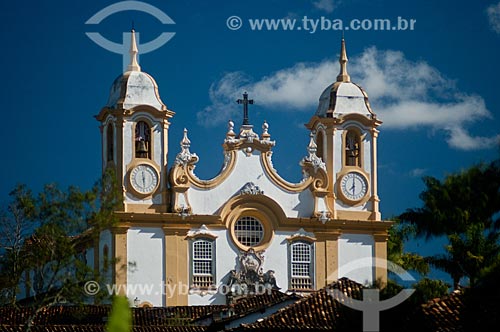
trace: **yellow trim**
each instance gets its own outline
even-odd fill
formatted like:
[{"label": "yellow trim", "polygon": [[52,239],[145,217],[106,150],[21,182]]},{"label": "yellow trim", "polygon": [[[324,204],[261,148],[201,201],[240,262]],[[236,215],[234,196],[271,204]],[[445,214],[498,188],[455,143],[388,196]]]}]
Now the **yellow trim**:
[{"label": "yellow trim", "polygon": [[127,251],[127,237],[128,227],[119,226],[121,227],[114,227],[111,229],[112,237],[112,250],[111,257],[115,260],[114,265],[112,272],[113,277],[113,283],[118,286],[119,293],[116,295],[126,295],[127,275],[128,266]]},{"label": "yellow trim", "polygon": [[190,183],[199,188],[206,189],[212,189],[216,187],[222,183],[232,172],[236,163],[237,153],[236,151],[230,151],[229,159],[225,168],[215,177],[211,179],[207,180],[202,180],[197,177],[192,171],[194,170],[194,165],[189,164],[187,165],[185,173]]},{"label": "yellow trim", "polygon": [[326,284],[326,259],[328,255],[325,248],[325,241],[315,241],[315,247],[316,251],[315,252],[315,285],[317,289],[323,288]]},{"label": "yellow trim", "polygon": [[145,302],[141,302],[138,306],[140,308],[145,308],[154,307],[152,303],[147,301],[143,301]]},{"label": "yellow trim", "polygon": [[263,226],[264,230],[264,235],[262,240],[259,245],[252,247],[255,251],[260,251],[266,249],[271,243],[275,231],[286,218],[283,211],[275,201],[266,196],[260,195],[240,195],[229,200],[223,208],[221,212],[221,218],[226,227],[229,231],[233,242],[241,251],[246,251],[251,248],[240,243],[235,236],[234,225],[241,217],[250,216],[259,220]]},{"label": "yellow trim", "polygon": [[224,151],[237,151],[241,150],[249,156],[253,151],[257,150],[263,153],[270,151],[273,146],[274,146],[274,142],[270,142],[269,139],[270,135],[265,137],[261,140],[257,139],[254,139],[250,142],[246,140],[240,139],[233,140],[227,141],[223,144]]},{"label": "yellow trim", "polygon": [[[177,213],[150,213],[116,212],[115,214],[119,220],[119,224],[125,227],[162,227],[182,233],[186,236],[188,231],[194,228],[200,228],[203,224],[212,229],[227,229],[227,221],[233,209],[240,205],[254,207],[258,209],[265,204],[272,213],[273,219],[271,219],[274,230],[297,232],[297,229],[303,228],[308,232],[324,232],[328,233],[338,231],[351,233],[384,232],[394,223],[387,221],[377,221],[364,218],[358,218],[350,216],[353,218],[341,218],[329,221],[324,224],[314,218],[288,218],[277,203],[268,197],[262,195],[245,195],[235,197],[228,201],[224,207],[220,210],[220,216],[216,215],[192,215],[188,216],[183,219]],[[358,211],[360,213],[355,216],[367,216],[372,212],[366,211]],[[252,202],[245,203],[243,199],[250,200],[250,197]],[[356,211],[345,211],[346,212],[356,213]],[[249,196],[249,198],[242,197]]]},{"label": "yellow trim", "polygon": [[325,118],[314,115],[305,126],[307,129],[312,130],[316,127],[318,123],[322,124],[326,127],[335,126],[339,126],[346,122],[351,120],[359,123],[367,127],[375,128],[382,124],[382,121],[380,120],[374,115],[370,118],[369,118],[364,115],[356,113],[351,113],[335,118]]},{"label": "yellow trim", "polygon": [[124,114],[128,116],[132,116],[136,113],[142,112],[150,114],[153,118],[160,119],[167,119],[172,118],[175,113],[174,111],[168,109],[160,111],[154,107],[150,105],[138,105],[136,106],[131,108],[124,111]]},{"label": "yellow trim", "polygon": [[338,249],[338,238],[325,241],[326,261],[325,267],[326,276],[326,283],[329,284],[337,280],[338,278],[338,258],[339,254]]},{"label": "yellow trim", "polygon": [[315,243],[316,240],[318,240],[314,237],[298,234],[296,234],[286,238],[287,242],[291,243],[300,241],[304,241],[310,243]]},{"label": "yellow trim", "polygon": [[151,205],[136,203],[129,203],[125,202],[124,204],[125,210],[126,212],[137,213],[149,213],[147,214],[156,213],[160,213],[165,212],[166,208],[166,206],[162,204],[151,204]]},{"label": "yellow trim", "polygon": [[325,170],[321,168],[315,169],[310,163],[304,162],[302,167],[310,176],[299,183],[291,183],[283,179],[276,171],[271,164],[270,161],[272,153],[271,152],[261,153],[261,162],[268,176],[274,184],[283,189],[290,192],[302,192],[309,187],[315,198],[315,206],[317,203],[317,197],[323,197],[327,194],[328,182],[329,178]]},{"label": "yellow trim", "polygon": [[285,190],[292,192],[302,192],[314,182],[314,178],[310,176],[302,182],[298,183],[291,183],[283,179],[276,171],[270,163],[270,159],[272,154],[271,152],[261,153],[261,162],[267,174],[274,184]]},{"label": "yellow trim", "polygon": [[387,273],[387,247],[388,233],[374,233],[373,236],[375,242],[374,249],[374,256],[380,259],[381,266],[376,265],[375,272],[375,280],[382,289],[387,285],[388,278]]},{"label": "yellow trim", "polygon": [[140,105],[133,107],[129,109],[124,109],[118,105],[116,109],[107,107],[103,107],[99,113],[95,118],[102,123],[106,116],[110,114],[117,117],[120,116],[127,116],[127,117],[131,116],[135,113],[140,112],[144,112],[150,114],[152,117],[160,119],[167,119],[171,118],[175,115],[174,111],[167,109],[161,110],[161,111],[152,106],[148,105]]},{"label": "yellow trim", "polygon": [[[229,230],[231,237],[232,242],[241,250],[245,252],[252,248],[256,251],[260,251],[264,250],[269,246],[272,241],[274,233],[271,223],[268,219],[267,214],[253,208],[244,208],[239,211],[240,213],[236,218],[232,218],[229,224]],[[238,241],[237,237],[234,230],[236,222],[243,217],[252,217],[258,220],[261,224],[263,228],[263,237],[261,241],[257,245],[252,247],[244,245]]]},{"label": "yellow trim", "polygon": [[185,234],[183,234],[177,230],[164,227],[163,228],[165,238],[164,242],[165,252],[165,276],[166,290],[172,289],[175,293],[171,294],[167,291],[165,293],[165,302],[166,306],[184,306],[188,305],[188,294],[185,294],[179,285],[189,285],[189,277],[188,256],[189,258],[188,242],[185,238]]},{"label": "yellow trim", "polygon": [[191,235],[188,234],[185,238],[189,240],[203,239],[216,240],[217,238],[217,236],[213,234],[209,233],[200,233]]},{"label": "yellow trim", "polygon": [[[191,185],[206,190],[215,188],[228,178],[233,171],[235,167],[237,155],[237,151],[229,151],[229,158],[225,166],[217,176],[209,180],[200,180],[193,172],[195,165],[198,160],[197,158],[192,158],[192,160],[184,165],[180,164],[175,165],[170,172],[169,176],[174,202],[173,211],[179,213],[185,209],[189,212],[191,208],[187,191]],[[184,195],[184,200],[188,206],[179,206],[179,195]]]},{"label": "yellow trim", "polygon": [[372,137],[371,164],[371,168],[372,192],[372,196],[371,198],[373,215],[372,218],[374,220],[381,220],[381,215],[379,211],[379,202],[380,200],[378,196],[378,180],[377,157],[377,140],[379,131],[375,128],[372,128],[371,133]]},{"label": "yellow trim", "polygon": [[318,289],[323,287],[330,283],[334,282],[338,277],[337,271],[338,259],[338,239],[342,233],[339,229],[335,229],[329,232],[319,232],[315,233],[317,237],[316,245],[316,286]]}]

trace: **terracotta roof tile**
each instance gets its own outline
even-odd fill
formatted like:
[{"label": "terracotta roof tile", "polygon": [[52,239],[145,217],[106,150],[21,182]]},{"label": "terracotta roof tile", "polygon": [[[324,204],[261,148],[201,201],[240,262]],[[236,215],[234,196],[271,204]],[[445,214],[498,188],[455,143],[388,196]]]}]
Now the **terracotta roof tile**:
[{"label": "terracotta roof tile", "polygon": [[[45,308],[38,312],[32,322],[33,325],[103,325],[106,323],[111,307],[106,305],[87,305],[83,306],[53,306]],[[149,326],[162,325],[174,323],[178,325],[184,325],[188,322],[208,314],[225,306],[178,306],[175,307],[133,308],[132,312],[133,322],[135,326]],[[18,325],[25,324],[35,312],[34,308],[28,307],[15,308],[13,307],[0,307],[0,325]]]},{"label": "terracotta roof tile", "polygon": [[[105,332],[105,325],[36,325],[31,327],[31,331],[36,332]],[[133,332],[201,332],[206,331],[209,327],[197,326],[133,326]],[[14,326],[10,325],[0,325],[0,332],[25,332],[25,326],[21,325]]]},{"label": "terracotta roof tile", "polygon": [[422,306],[422,310],[431,331],[442,332],[463,331],[463,327],[460,321],[461,312],[464,308],[463,297],[463,292],[459,291],[455,291],[449,295],[441,298],[434,299],[423,305]]},{"label": "terracotta roof tile", "polygon": [[242,324],[242,329],[249,330],[330,330],[338,326],[341,313],[346,313],[346,308],[332,297],[330,290],[337,289],[341,291],[349,297],[356,299],[361,299],[363,286],[346,278],[342,278],[337,281],[318,291],[280,310],[274,314],[266,318],[250,324]]}]

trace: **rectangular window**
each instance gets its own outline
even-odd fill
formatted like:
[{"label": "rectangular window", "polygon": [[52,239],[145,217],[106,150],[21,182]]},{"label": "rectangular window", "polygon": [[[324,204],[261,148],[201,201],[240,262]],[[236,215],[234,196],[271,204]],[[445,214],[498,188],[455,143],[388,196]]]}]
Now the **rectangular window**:
[{"label": "rectangular window", "polygon": [[213,240],[201,239],[197,239],[192,242],[192,283],[191,281],[192,287],[205,288],[211,287],[214,283],[214,244]]},{"label": "rectangular window", "polygon": [[290,245],[290,275],[291,277],[290,288],[294,290],[312,290],[313,288],[314,273],[313,268],[313,255],[312,244],[304,242],[295,242]]}]

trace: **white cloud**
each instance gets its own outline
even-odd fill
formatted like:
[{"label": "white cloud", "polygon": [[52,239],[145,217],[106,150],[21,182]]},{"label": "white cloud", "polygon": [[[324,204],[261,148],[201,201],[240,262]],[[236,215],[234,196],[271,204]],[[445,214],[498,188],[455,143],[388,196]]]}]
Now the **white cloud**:
[{"label": "white cloud", "polygon": [[409,174],[412,177],[421,177],[427,170],[428,169],[422,168],[415,168],[410,171]]},{"label": "white cloud", "polygon": [[490,26],[495,32],[500,34],[500,1],[499,3],[490,5],[487,9],[487,13],[490,25]]},{"label": "white cloud", "polygon": [[332,13],[336,7],[335,1],[333,0],[316,0],[318,1],[313,1],[313,3],[314,7],[327,13]]},{"label": "white cloud", "polygon": [[[473,137],[466,129],[467,125],[473,122],[491,118],[491,114],[487,109],[481,96],[461,93],[456,87],[454,81],[444,77],[439,71],[423,61],[413,61],[406,59],[402,51],[380,50],[374,47],[369,47],[360,55],[351,59],[348,69],[353,80],[361,83],[369,94],[372,108],[384,122],[385,129],[425,128],[444,131],[447,136],[446,140],[451,147],[466,150],[491,148],[500,142],[499,137]],[[330,60],[317,63],[299,63],[291,67],[277,71],[256,81],[249,78],[240,72],[227,73],[219,81],[212,84],[209,94],[212,104],[198,114],[198,121],[205,125],[216,124],[226,121],[237,114],[236,100],[245,89],[255,98],[257,103],[271,111],[306,111],[314,114],[320,93],[337,77],[339,65],[337,61]]]},{"label": "white cloud", "polygon": [[455,127],[449,129],[451,133],[447,141],[450,146],[464,150],[474,150],[484,148],[488,148],[494,146],[498,146],[500,143],[500,134],[492,137],[484,137],[480,136],[472,137],[467,131],[460,127]]},{"label": "white cloud", "polygon": [[204,126],[209,127],[232,119],[237,113],[236,100],[241,93],[241,88],[246,82],[243,77],[243,73],[238,72],[226,73],[223,78],[218,82],[212,84],[209,91],[209,97],[213,105],[208,106],[202,111],[197,113],[197,121]]}]

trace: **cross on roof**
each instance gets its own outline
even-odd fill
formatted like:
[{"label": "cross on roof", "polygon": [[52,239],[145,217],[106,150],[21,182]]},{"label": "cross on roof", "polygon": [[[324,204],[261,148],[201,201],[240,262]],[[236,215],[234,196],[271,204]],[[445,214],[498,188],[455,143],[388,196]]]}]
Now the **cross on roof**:
[{"label": "cross on roof", "polygon": [[249,125],[248,110],[248,105],[254,103],[254,100],[252,99],[248,99],[248,94],[249,93],[245,92],[243,94],[243,99],[238,99],[237,102],[239,104],[243,104],[243,125]]}]

